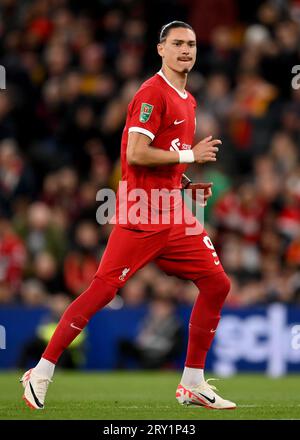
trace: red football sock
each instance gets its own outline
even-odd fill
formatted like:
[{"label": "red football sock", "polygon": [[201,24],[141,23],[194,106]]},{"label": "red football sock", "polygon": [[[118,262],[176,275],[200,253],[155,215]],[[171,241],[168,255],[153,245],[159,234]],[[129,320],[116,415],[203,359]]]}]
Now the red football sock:
[{"label": "red football sock", "polygon": [[210,347],[215,334],[220,318],[221,309],[224,303],[226,297],[230,289],[230,280],[224,272],[221,272],[216,275],[194,281],[200,292],[196,300],[191,314],[189,326],[189,336],[187,354],[185,365],[186,367],[204,369],[207,353]]},{"label": "red football sock", "polygon": [[56,364],[61,354],[71,343],[87,324],[89,320],[95,313],[101,309],[113,299],[118,289],[116,287],[109,285],[102,280],[96,277],[92,282],[88,289],[81,294],[76,300],[71,303],[62,316],[59,323],[42,356],[42,357],[55,364]]}]

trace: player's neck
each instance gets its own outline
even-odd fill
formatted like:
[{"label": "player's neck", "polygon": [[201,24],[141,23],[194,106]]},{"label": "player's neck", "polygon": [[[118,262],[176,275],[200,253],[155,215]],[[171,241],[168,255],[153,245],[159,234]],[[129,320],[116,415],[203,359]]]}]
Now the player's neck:
[{"label": "player's neck", "polygon": [[171,69],[167,66],[163,65],[161,69],[161,70],[163,74],[172,85],[178,90],[183,93],[185,92],[186,83],[187,81],[187,74],[185,73],[180,73],[175,71]]}]

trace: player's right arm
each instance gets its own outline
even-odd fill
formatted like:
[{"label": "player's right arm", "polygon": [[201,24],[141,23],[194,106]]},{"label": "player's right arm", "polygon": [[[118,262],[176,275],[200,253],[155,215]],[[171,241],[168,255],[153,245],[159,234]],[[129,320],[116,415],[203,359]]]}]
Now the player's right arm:
[{"label": "player's right arm", "polygon": [[129,165],[148,166],[155,166],[182,163],[190,163],[194,162],[201,163],[216,161],[217,145],[222,143],[220,140],[209,137],[204,139],[195,145],[192,150],[180,151],[167,151],[157,146],[154,147],[150,145],[161,127],[161,123],[166,111],[166,107],[165,98],[161,88],[151,85],[139,89],[129,107],[128,138],[126,156]]},{"label": "player's right arm", "polygon": [[[136,132],[130,132],[128,137],[127,150],[127,161],[129,165],[154,166],[182,163],[191,163],[191,161],[185,162],[181,160],[179,151],[168,151],[150,146],[152,139],[146,135]],[[210,136],[197,143],[192,149],[194,157],[194,162],[199,163],[212,162],[216,161],[216,154],[218,151],[217,145],[223,143],[218,139],[214,139]]]}]

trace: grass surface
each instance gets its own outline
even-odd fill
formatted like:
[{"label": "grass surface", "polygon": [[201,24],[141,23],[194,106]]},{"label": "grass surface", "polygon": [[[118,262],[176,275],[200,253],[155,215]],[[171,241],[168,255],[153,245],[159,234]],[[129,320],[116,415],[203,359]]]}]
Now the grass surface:
[{"label": "grass surface", "polygon": [[187,420],[208,419],[212,420],[239,419],[300,419],[300,376],[293,375],[278,379],[272,379],[259,375],[240,375],[219,381],[215,383],[222,397],[235,401],[238,405],[237,410],[225,411],[214,411],[192,406],[180,406],[175,399],[175,391],[181,375],[175,372],[131,372],[98,373],[58,372],[49,388],[45,409],[40,411],[34,411],[27,408],[21,398],[23,389],[18,380],[22,373],[16,372],[0,373],[0,419],[44,420],[49,419],[87,419],[110,420]]}]

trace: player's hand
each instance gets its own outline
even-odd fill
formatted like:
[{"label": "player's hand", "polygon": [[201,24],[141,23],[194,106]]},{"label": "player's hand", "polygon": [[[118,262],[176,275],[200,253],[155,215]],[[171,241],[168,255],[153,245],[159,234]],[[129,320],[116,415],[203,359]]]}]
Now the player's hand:
[{"label": "player's hand", "polygon": [[[207,205],[207,201],[212,195],[212,188],[211,190],[213,183],[211,182],[209,183],[189,183],[186,188],[192,190],[192,199],[198,202],[202,205],[205,206]],[[201,192],[196,190],[202,190]]]},{"label": "player's hand", "polygon": [[216,154],[219,150],[220,149],[216,146],[223,143],[218,139],[214,139],[210,136],[205,138],[195,145],[192,150],[194,154],[195,161],[196,163],[200,163],[213,162],[217,160],[216,158]]}]

